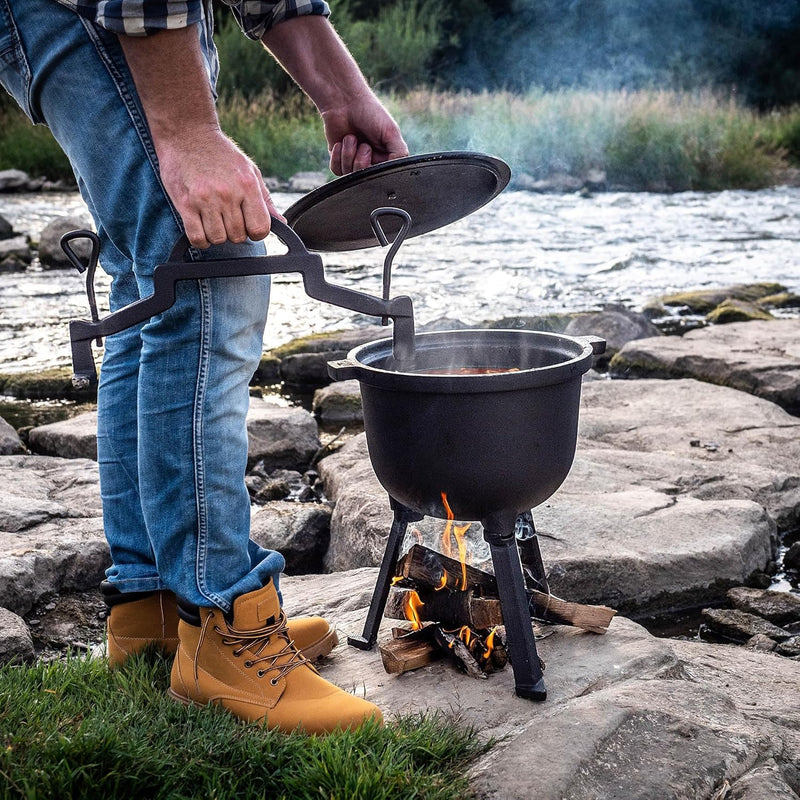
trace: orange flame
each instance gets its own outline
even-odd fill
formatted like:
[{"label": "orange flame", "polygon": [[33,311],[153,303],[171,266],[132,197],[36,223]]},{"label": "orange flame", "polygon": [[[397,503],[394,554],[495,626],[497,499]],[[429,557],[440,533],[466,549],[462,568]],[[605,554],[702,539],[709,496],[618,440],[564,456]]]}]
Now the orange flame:
[{"label": "orange flame", "polygon": [[456,588],[466,590],[468,584],[467,579],[467,552],[465,538],[466,532],[470,529],[470,524],[459,526],[454,524],[455,515],[449,505],[446,493],[442,492],[441,497],[445,509],[447,521],[442,536],[442,552],[446,557],[454,558],[452,543],[452,539],[455,538],[459,561],[461,565],[461,580]]},{"label": "orange flame", "polygon": [[488,634],[484,642],[485,651],[482,657],[484,662],[488,662],[492,655],[495,646],[494,642],[497,628],[493,627]]},{"label": "orange flame", "polygon": [[403,603],[403,607],[406,618],[411,621],[412,630],[418,630],[422,627],[419,614],[419,609],[426,605],[421,600],[417,592],[413,590],[410,590],[404,594]]},{"label": "orange flame", "polygon": [[460,628],[458,636],[469,648],[473,637],[473,633],[468,626],[465,625]]}]

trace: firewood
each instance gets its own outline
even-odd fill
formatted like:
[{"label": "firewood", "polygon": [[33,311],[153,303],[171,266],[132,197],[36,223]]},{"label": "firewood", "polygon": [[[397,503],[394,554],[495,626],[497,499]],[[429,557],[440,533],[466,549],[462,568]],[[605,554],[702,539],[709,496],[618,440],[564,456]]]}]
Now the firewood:
[{"label": "firewood", "polygon": [[[420,621],[431,621],[440,623],[447,628],[460,628],[463,624],[475,629],[487,629],[503,623],[499,599],[475,597],[471,591],[461,592],[437,592],[433,590],[423,590],[417,594],[424,604],[416,610]],[[383,616],[392,619],[408,619],[408,594],[413,591],[395,586],[390,589]]]},{"label": "firewood", "polygon": [[379,650],[385,671],[390,674],[401,674],[428,664],[442,657],[442,652],[437,645],[434,639],[433,630],[434,626],[427,626],[419,630],[408,632],[380,645]]},{"label": "firewood", "polygon": [[617,611],[606,606],[591,605],[575,603],[563,600],[551,594],[546,594],[534,590],[528,593],[531,616],[547,622],[571,625],[593,633],[604,634]]},{"label": "firewood", "polygon": [[[571,625],[598,634],[605,633],[616,611],[606,606],[580,604],[564,600],[553,595],[535,591],[528,591],[530,616],[550,623]],[[398,574],[418,585],[436,588],[443,584],[449,589],[459,588],[462,581],[462,567],[459,562],[416,543],[398,562]],[[498,596],[495,576],[466,565],[467,586],[484,595]],[[495,618],[493,609],[491,619],[482,619],[478,625],[468,621],[469,614],[463,613],[456,619],[450,620],[440,619],[445,625],[468,624],[473,628],[489,627],[502,623],[502,616]],[[435,619],[427,611],[424,619]],[[406,618],[403,614],[398,618]]]},{"label": "firewood", "polygon": [[446,631],[440,626],[434,626],[434,633],[436,641],[443,650],[447,651],[461,669],[467,674],[475,678],[484,679],[488,677],[472,654],[467,646],[459,637],[457,632]]},{"label": "firewood", "polygon": [[422,545],[416,544],[398,561],[397,574],[410,579],[416,583],[434,588],[459,589],[484,589],[485,593],[496,594],[496,581],[493,575],[466,564],[466,576],[467,586],[462,586],[462,566],[459,561],[448,557]]}]

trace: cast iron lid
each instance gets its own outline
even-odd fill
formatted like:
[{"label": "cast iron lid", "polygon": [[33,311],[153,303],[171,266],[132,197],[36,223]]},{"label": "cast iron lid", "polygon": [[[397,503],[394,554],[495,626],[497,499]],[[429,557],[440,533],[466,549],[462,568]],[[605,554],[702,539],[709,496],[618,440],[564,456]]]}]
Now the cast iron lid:
[{"label": "cast iron lid", "polygon": [[[377,208],[391,207],[405,210],[411,216],[411,227],[406,237],[416,236],[444,226],[470,214],[490,201],[506,187],[512,175],[509,166],[498,158],[474,152],[444,152],[411,156],[372,166],[334,180],[305,195],[283,213],[285,218],[309,250],[328,252],[354,250],[380,245],[371,225],[370,214]],[[391,241],[401,228],[401,218],[388,216],[380,224]]]}]

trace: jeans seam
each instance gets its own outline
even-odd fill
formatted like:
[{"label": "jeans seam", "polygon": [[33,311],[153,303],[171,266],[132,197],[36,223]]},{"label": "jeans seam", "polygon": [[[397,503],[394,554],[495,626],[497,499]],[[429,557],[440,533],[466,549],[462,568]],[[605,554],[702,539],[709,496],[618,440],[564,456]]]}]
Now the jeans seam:
[{"label": "jeans seam", "polygon": [[205,280],[198,280],[201,319],[200,346],[192,424],[193,440],[195,487],[197,515],[196,578],[200,593],[225,611],[229,611],[229,604],[219,595],[209,589],[207,581],[208,543],[208,516],[205,468],[204,433],[203,421],[210,368],[212,330],[213,326],[213,305],[209,282]]},{"label": "jeans seam", "polygon": [[32,91],[32,73],[16,22],[9,6],[4,3],[6,17],[12,41],[11,46],[3,50],[4,62],[9,63],[5,55],[13,52],[15,56],[14,63],[8,66],[18,67],[23,83],[25,102],[24,112],[33,123],[44,123],[40,114],[33,114]]}]

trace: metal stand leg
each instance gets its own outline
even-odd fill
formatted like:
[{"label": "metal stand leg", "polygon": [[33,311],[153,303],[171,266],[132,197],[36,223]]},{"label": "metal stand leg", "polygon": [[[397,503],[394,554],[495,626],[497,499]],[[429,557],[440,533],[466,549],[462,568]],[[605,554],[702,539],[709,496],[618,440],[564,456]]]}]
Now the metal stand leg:
[{"label": "metal stand leg", "polygon": [[498,514],[482,522],[484,529],[484,538],[490,547],[506,631],[508,645],[515,681],[515,691],[518,696],[534,700],[546,700],[546,692],[532,628],[519,553],[516,546],[515,531],[516,513],[510,515]]},{"label": "metal stand leg", "polygon": [[370,605],[362,636],[348,636],[348,644],[363,650],[370,650],[376,643],[380,624],[399,555],[400,548],[409,522],[414,522],[423,519],[423,515],[413,511],[403,506],[391,499],[391,505],[394,511],[394,520],[390,531]]}]

